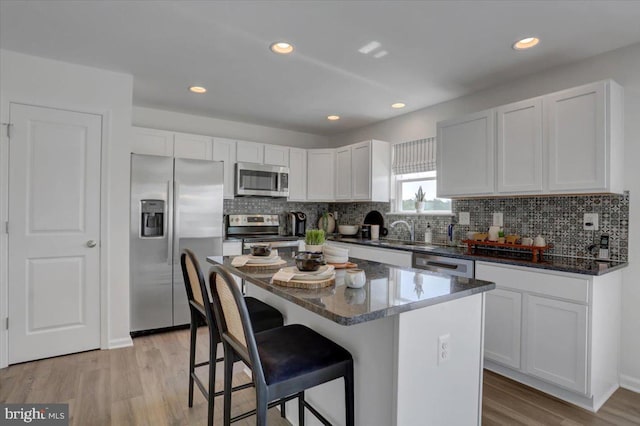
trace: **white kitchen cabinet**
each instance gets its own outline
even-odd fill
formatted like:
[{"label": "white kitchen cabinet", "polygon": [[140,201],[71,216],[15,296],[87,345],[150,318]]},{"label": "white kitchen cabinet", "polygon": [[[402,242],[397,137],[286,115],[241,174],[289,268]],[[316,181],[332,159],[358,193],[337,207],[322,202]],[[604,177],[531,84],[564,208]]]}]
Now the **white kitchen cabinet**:
[{"label": "white kitchen cabinet", "polygon": [[213,160],[218,161],[222,161],[224,164],[224,186],[223,193],[225,199],[234,199],[235,168],[236,158],[236,142],[237,141],[223,138],[214,138],[213,143]]},{"label": "white kitchen cabinet", "polygon": [[254,142],[242,141],[237,141],[237,147],[236,156],[237,162],[247,162],[251,163],[264,164],[264,144]]},{"label": "white kitchen cabinet", "polygon": [[264,164],[280,166],[286,167],[290,167],[290,148],[285,146],[271,145],[266,144],[264,147]]},{"label": "white kitchen cabinet", "polygon": [[497,192],[502,193],[541,193],[543,189],[543,117],[542,98],[535,98],[496,108],[497,124]]},{"label": "white kitchen cabinet", "polygon": [[173,156],[176,158],[196,159],[207,160],[212,160],[213,154],[213,138],[206,136],[196,135],[181,133],[174,133],[174,152]]},{"label": "white kitchen cabinet", "polygon": [[437,196],[442,198],[471,195],[493,194],[495,187],[495,172],[494,167],[495,149],[494,126],[495,110],[486,110],[480,112],[457,118],[437,123],[437,154],[436,158],[438,175],[437,184]]},{"label": "white kitchen cabinet", "polygon": [[335,200],[335,149],[312,149],[307,151],[307,201],[331,201]]},{"label": "white kitchen cabinet", "polygon": [[533,376],[583,394],[587,393],[586,385],[587,379],[587,316],[588,306],[579,304],[526,294],[527,307],[525,320],[526,326],[526,372]]},{"label": "white kitchen cabinet", "polygon": [[305,149],[295,148],[289,148],[289,170],[290,168],[288,184],[289,182],[289,201],[307,201],[307,152]]},{"label": "white kitchen cabinet", "polygon": [[131,145],[131,152],[133,153],[151,155],[156,155],[170,157],[174,156],[174,136],[173,132],[137,127],[133,127],[133,137]]},{"label": "white kitchen cabinet", "polygon": [[622,192],[622,167],[623,163],[622,152],[622,119],[623,99],[621,87],[614,82],[609,80],[578,87],[547,95],[544,106],[547,113],[548,162],[549,170],[549,192],[592,192],[597,191]]},{"label": "white kitchen cabinet", "polygon": [[[496,289],[486,294],[485,341],[484,357],[513,368],[519,369],[521,365],[521,329],[522,307],[522,293],[513,291]],[[487,279],[478,275],[478,279]]]},{"label": "white kitchen cabinet", "polygon": [[352,153],[350,145],[345,147],[338,148],[335,150],[336,166],[335,197],[336,200],[348,200],[352,198]]},{"label": "white kitchen cabinet", "polygon": [[386,141],[371,140],[354,144],[336,149],[336,188],[335,199],[342,201],[350,200],[357,201],[373,201],[388,202],[390,194],[390,159],[391,155],[390,146]]},{"label": "white kitchen cabinet", "polygon": [[596,411],[619,386],[618,376],[620,345],[621,270],[598,276],[577,274],[476,261],[476,278],[496,282],[496,290],[487,293],[485,324],[485,368],[592,411]]}]

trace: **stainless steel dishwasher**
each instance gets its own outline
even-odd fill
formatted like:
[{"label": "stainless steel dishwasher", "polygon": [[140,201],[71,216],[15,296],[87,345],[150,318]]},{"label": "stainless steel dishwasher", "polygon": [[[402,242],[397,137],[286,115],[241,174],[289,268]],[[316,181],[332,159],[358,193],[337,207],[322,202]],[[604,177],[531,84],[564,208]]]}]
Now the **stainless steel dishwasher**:
[{"label": "stainless steel dishwasher", "polygon": [[470,278],[474,278],[474,261],[465,259],[442,256],[438,256],[430,254],[414,252],[412,258],[412,265],[414,268],[427,270],[453,276],[456,276]]}]

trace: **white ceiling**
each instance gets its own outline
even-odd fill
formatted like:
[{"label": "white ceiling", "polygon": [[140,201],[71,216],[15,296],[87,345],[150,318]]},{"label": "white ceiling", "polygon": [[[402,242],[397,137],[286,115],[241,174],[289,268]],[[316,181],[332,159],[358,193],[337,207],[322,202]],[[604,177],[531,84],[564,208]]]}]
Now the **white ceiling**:
[{"label": "white ceiling", "polygon": [[[640,1],[212,1],[23,1],[0,0],[0,48],[133,74],[134,78],[134,104],[327,135],[342,132],[448,100],[555,66],[640,42]],[[510,49],[514,40],[534,34],[542,40],[538,47],[524,53]],[[270,43],[285,39],[297,47],[291,56],[277,56],[268,50]],[[376,40],[382,46],[367,56],[358,52],[359,47]],[[186,91],[191,84],[206,85],[208,94],[197,96]],[[389,104],[401,100],[409,106],[402,110],[392,110]],[[338,114],[343,118],[335,123],[326,120],[328,114]],[[378,60],[372,56],[383,49],[389,53]]]}]

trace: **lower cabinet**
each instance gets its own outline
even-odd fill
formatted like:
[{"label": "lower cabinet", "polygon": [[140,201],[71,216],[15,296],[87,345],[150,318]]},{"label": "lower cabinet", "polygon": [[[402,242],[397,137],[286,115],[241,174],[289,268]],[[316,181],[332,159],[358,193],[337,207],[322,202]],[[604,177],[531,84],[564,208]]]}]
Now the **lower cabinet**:
[{"label": "lower cabinet", "polygon": [[486,300],[485,327],[487,331],[485,335],[485,358],[498,362],[513,368],[521,368],[521,331],[522,293],[512,291],[496,289],[486,294]]},{"label": "lower cabinet", "polygon": [[476,278],[496,282],[496,289],[486,294],[484,359],[486,368],[589,410],[596,411],[619,386],[618,369],[619,365],[621,290],[621,271],[614,271],[600,276],[582,275],[476,261]]}]

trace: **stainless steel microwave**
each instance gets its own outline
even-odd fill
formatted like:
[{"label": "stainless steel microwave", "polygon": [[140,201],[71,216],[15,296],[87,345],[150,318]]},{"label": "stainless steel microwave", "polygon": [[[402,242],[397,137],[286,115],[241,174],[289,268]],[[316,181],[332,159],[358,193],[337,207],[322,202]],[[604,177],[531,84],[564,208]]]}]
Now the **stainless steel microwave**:
[{"label": "stainless steel microwave", "polygon": [[242,196],[282,197],[288,197],[289,193],[289,187],[288,183],[289,173],[289,168],[280,166],[264,165],[240,162],[235,165],[235,196]]}]

